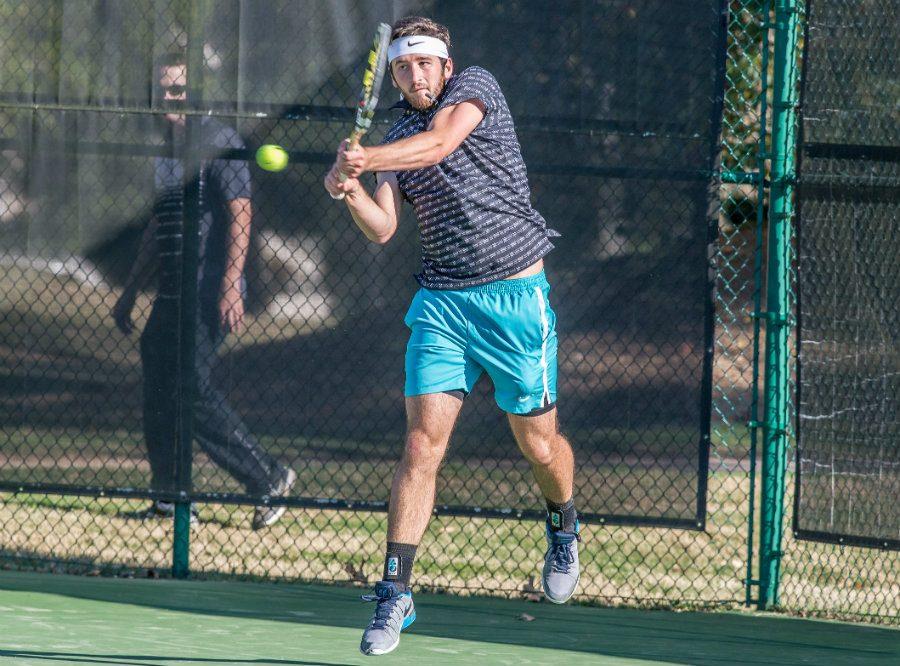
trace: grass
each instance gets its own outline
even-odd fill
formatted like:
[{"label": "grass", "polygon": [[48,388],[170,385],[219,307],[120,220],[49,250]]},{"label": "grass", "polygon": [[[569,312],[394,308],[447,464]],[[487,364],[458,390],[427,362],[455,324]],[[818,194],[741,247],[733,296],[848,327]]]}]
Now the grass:
[{"label": "grass", "polygon": [[[581,599],[600,603],[674,607],[740,607],[745,597],[749,479],[746,430],[739,423],[722,421],[714,425],[706,532],[664,529],[587,525],[584,533]],[[249,531],[251,507],[200,505],[201,522],[191,533],[193,575],[320,581],[368,585],[379,575],[386,526],[384,514],[292,508],[278,525],[260,533]],[[0,560],[5,566],[138,576],[168,571],[171,559],[171,522],[138,520],[128,515],[146,504],[135,500],[0,494]],[[88,289],[73,280],[50,278],[36,270],[0,272],[0,287],[8,296],[0,310],[0,357],[28,370],[27,381],[78,379],[139,381],[138,359],[133,344],[125,350],[108,317],[116,291]],[[29,409],[53,410],[54,405],[27,403],[14,392],[22,378],[0,373],[13,391],[0,397],[0,480],[22,480],[22,468],[30,468],[30,481],[140,487],[147,482],[147,469],[140,437],[131,429],[106,428],[89,420],[77,428],[36,427],[28,422]],[[417,558],[417,583],[424,589],[532,598],[543,549],[542,527],[534,522],[441,516],[432,521]],[[788,532],[784,543],[782,605],[795,612],[890,622],[900,616],[900,559],[893,553],[796,541]],[[658,465],[644,465],[639,479],[633,472],[640,460],[623,455],[637,444],[627,430],[607,429],[575,434],[603,453],[579,465],[579,484],[598,499],[640,514],[658,509],[658,502],[689,503],[694,492],[694,475]],[[335,455],[348,447],[346,439],[330,437],[268,438],[262,443],[281,455],[313,449],[324,455],[298,460],[304,496],[336,496],[346,486],[367,487],[373,498],[385,499],[390,467],[379,455],[351,460]],[[539,505],[526,467],[508,463],[468,465],[456,458],[447,463],[439,502],[504,506],[516,501],[536,509]],[[716,391],[731,385],[734,394],[745,394],[747,371],[735,362],[747,357],[747,348],[728,347],[716,362],[732,364],[717,370]],[[229,479],[197,457],[198,486],[227,491],[237,489]],[[277,339],[276,331],[256,321],[234,345]],[[645,441],[664,442],[681,434],[645,432]],[[731,405],[724,416],[737,418],[738,407]],[[44,312],[32,312],[32,303],[47,304]],[[142,296],[137,309],[146,311],[149,301]],[[748,336],[740,334],[734,345],[746,343]]]},{"label": "grass", "polygon": [[[740,607],[743,600],[746,547],[746,476],[729,472],[710,475],[710,532],[589,525],[583,530],[581,600],[652,607]],[[384,514],[291,508],[279,524],[262,533],[248,530],[252,507],[199,505],[200,522],[191,532],[191,565],[194,576],[319,581],[369,585],[378,578],[386,527]],[[6,566],[129,576],[165,575],[171,563],[171,521],[142,521],[127,515],[145,506],[145,501],[32,495],[0,495],[0,535],[5,545],[1,557]],[[416,559],[416,583],[421,589],[525,598],[533,597],[543,549],[542,527],[533,521],[440,517],[433,519]],[[782,601],[787,608],[813,614],[896,623],[900,569],[896,555],[796,541],[787,535]]]},{"label": "grass", "polygon": [[[15,484],[24,482],[110,488],[144,488],[149,480],[149,469],[141,433],[120,430],[85,432],[81,429],[36,427],[0,428],[5,436],[0,445],[0,481]],[[264,449],[292,465],[298,473],[298,488],[303,496],[383,500],[388,496],[390,481],[396,461],[396,441],[373,447],[370,442],[357,443],[335,438],[260,438]],[[695,499],[696,461],[684,460],[663,468],[650,457],[648,462],[614,453],[607,456],[605,462],[580,462],[577,482],[581,497],[590,497],[592,507],[613,506],[620,512],[654,516],[665,506],[665,515],[690,516]],[[524,461],[483,459],[449,459],[442,470],[442,481],[437,500],[441,504],[540,509],[530,470]],[[195,487],[198,491],[244,493],[243,487],[213,464],[204,454],[197,452],[193,468]],[[344,452],[365,449],[369,455],[347,459]]]},{"label": "grass", "polygon": [[[378,513],[358,513],[291,508],[282,523],[267,531],[255,533],[247,529],[253,508],[217,505],[199,505],[201,523],[192,530],[192,567],[195,574],[234,573],[255,577],[329,580],[372,583],[380,572],[381,549],[385,536],[385,515]],[[676,597],[699,602],[713,594],[713,601],[726,603],[741,597],[740,562],[727,557],[741,541],[741,525],[730,525],[717,537],[685,531],[587,526],[584,532],[582,589],[584,598],[650,600]],[[141,521],[127,516],[145,505],[145,501],[19,495],[4,497],[0,513],[0,525],[19,526],[6,536],[7,551],[88,562],[94,570],[122,563],[137,570],[167,568],[171,523],[164,521]],[[542,525],[529,521],[441,517],[433,521],[417,560],[417,583],[428,588],[478,592],[493,591],[517,596],[527,593],[543,553]],[[728,477],[718,484],[721,495],[733,509],[732,497],[743,490]],[[623,548],[622,541],[638,547]]]}]

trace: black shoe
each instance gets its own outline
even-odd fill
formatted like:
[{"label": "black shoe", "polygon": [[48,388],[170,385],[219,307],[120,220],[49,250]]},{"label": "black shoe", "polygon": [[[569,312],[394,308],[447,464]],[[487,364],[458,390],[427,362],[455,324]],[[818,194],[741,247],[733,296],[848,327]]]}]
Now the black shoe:
[{"label": "black shoe", "polygon": [[[272,506],[262,505],[256,507],[252,523],[252,530],[259,530],[272,525],[278,521],[286,511],[286,506]],[[271,498],[278,498],[287,496],[295,484],[297,479],[297,475],[295,471],[289,468],[285,468],[282,473],[282,477],[274,484],[270,488],[267,494]]]},{"label": "black shoe", "polygon": [[[139,513],[139,517],[142,519],[164,518],[173,519],[175,512],[175,503],[161,500],[156,500],[151,502],[150,506],[146,510]],[[190,524],[197,524],[199,520],[196,509],[192,503],[190,513]]]}]

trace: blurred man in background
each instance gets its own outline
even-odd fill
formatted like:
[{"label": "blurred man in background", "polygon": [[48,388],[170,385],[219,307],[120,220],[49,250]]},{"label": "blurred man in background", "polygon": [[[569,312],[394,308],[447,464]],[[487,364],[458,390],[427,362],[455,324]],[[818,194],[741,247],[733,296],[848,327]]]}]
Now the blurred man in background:
[{"label": "blurred man in background", "polygon": [[[252,214],[250,173],[247,161],[226,156],[202,160],[199,187],[199,231],[198,302],[195,363],[197,387],[195,414],[195,438],[209,457],[241,483],[250,495],[287,496],[296,481],[296,473],[269,456],[211,381],[211,374],[227,332],[239,332],[243,324],[245,291],[244,266],[249,245]],[[175,444],[177,440],[178,344],[182,234],[184,226],[184,163],[179,156],[184,150],[186,123],[182,108],[186,100],[187,70],[184,54],[169,54],[158,61],[156,72],[162,101],[173,110],[164,116],[171,157],[155,157],[155,211],[141,238],[137,257],[112,315],[119,329],[127,334],[133,331],[132,315],[137,293],[155,272],[159,278],[158,293],[140,340],[143,375],[143,426],[152,476],[151,489],[159,491],[176,490]],[[206,115],[199,121],[200,144],[204,153],[218,155],[245,147],[237,131]],[[285,513],[285,507],[258,506],[251,526],[257,530],[272,525]],[[156,499],[147,510],[144,517],[174,516],[174,503]]]}]

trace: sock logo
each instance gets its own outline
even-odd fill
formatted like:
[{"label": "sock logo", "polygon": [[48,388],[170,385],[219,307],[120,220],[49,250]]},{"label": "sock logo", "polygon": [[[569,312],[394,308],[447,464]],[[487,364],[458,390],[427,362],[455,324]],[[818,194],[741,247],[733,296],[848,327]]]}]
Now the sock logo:
[{"label": "sock logo", "polygon": [[390,576],[397,576],[399,573],[399,557],[392,556],[387,559],[387,574]]},{"label": "sock logo", "polygon": [[550,512],[550,517],[551,525],[556,528],[561,528],[562,524],[562,516],[561,512],[555,511]]}]

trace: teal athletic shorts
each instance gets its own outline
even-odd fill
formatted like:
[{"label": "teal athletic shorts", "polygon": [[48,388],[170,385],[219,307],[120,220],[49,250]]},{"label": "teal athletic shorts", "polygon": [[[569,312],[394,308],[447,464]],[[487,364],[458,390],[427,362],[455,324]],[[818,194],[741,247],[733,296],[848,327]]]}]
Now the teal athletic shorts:
[{"label": "teal athletic shorts", "polygon": [[494,384],[496,402],[502,410],[515,414],[527,414],[548,408],[555,403],[557,394],[557,348],[556,317],[548,301],[550,287],[543,272],[522,278],[495,281],[485,285],[455,290],[433,290],[422,288],[416,293],[404,321],[411,330],[405,361],[405,396],[456,391],[470,392],[483,372],[487,372]]}]

